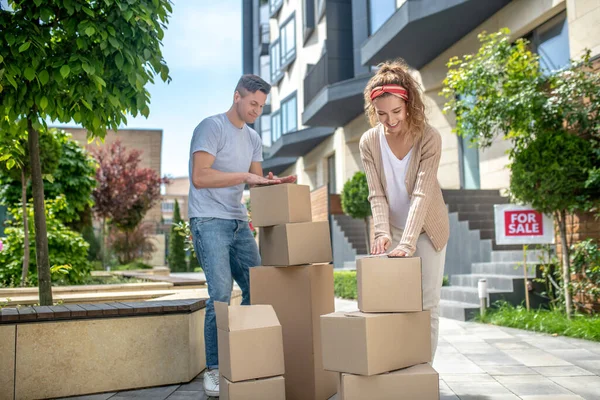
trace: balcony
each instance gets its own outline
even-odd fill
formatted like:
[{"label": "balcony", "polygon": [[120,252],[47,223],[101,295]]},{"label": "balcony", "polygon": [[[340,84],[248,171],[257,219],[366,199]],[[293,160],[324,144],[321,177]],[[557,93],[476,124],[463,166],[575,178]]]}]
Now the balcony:
[{"label": "balcony", "polygon": [[271,172],[276,175],[280,174],[295,163],[298,157],[276,157],[267,159],[262,163],[263,170],[265,174]]},{"label": "balcony", "polygon": [[386,60],[402,57],[413,68],[418,69],[427,64],[510,2],[509,0],[406,0],[385,23],[385,24],[363,43],[361,50],[361,61],[363,65],[375,65]]},{"label": "balcony", "polygon": [[343,126],[362,112],[363,108],[363,90],[371,75],[367,75],[353,78],[353,68],[345,59],[336,59],[329,57],[326,51],[321,58],[308,72],[304,80],[304,111],[302,117],[303,125],[334,127]]},{"label": "balcony", "polygon": [[269,150],[264,157],[270,159],[275,158],[281,158],[300,157],[306,154],[323,141],[334,133],[335,128],[329,127],[322,127],[312,127],[284,134],[272,144]]}]

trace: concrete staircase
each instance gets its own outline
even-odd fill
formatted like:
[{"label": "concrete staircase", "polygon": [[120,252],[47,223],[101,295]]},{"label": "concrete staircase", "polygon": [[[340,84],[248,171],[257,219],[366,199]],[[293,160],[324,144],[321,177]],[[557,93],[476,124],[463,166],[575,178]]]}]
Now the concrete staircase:
[{"label": "concrete staircase", "polygon": [[339,226],[353,249],[355,250],[356,254],[361,255],[367,254],[367,248],[365,238],[365,222],[359,219],[355,219],[349,216],[342,214],[336,214],[332,216],[334,220]]},{"label": "concrete staircase", "polygon": [[450,213],[457,213],[459,221],[467,221],[469,230],[478,230],[480,239],[484,240],[490,238],[493,250],[518,250],[521,246],[515,246],[497,245],[495,240],[494,219],[494,204],[507,204],[510,202],[508,197],[501,196],[499,190],[470,190],[463,189],[459,190],[442,190],[444,199]]},{"label": "concrete staircase", "polygon": [[[488,289],[488,305],[500,300],[505,300],[512,304],[519,304],[525,300],[524,287],[523,251],[491,251],[491,262],[472,263],[470,274],[458,274],[450,276],[450,286],[442,287],[440,306],[440,316],[464,321],[472,318],[479,313],[478,281],[482,278],[487,279]],[[542,255],[540,250],[528,250],[527,255],[527,268],[528,278],[532,279],[538,275],[536,268]],[[530,292],[530,301],[533,307],[540,305],[543,300]]]}]

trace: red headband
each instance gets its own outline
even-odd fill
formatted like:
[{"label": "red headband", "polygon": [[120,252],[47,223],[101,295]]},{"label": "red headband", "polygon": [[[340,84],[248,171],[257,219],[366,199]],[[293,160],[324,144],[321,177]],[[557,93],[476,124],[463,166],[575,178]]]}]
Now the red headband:
[{"label": "red headband", "polygon": [[389,93],[397,96],[401,98],[406,101],[408,101],[408,93],[406,89],[399,85],[393,84],[391,85],[385,85],[376,87],[372,90],[370,95],[371,101],[385,93]]}]

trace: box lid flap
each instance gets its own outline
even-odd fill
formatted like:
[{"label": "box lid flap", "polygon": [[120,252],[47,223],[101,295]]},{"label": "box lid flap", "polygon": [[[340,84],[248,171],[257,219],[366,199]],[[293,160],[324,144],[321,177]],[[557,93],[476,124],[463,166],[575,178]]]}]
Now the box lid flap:
[{"label": "box lid flap", "polygon": [[217,328],[226,331],[236,331],[253,329],[280,326],[276,313],[271,305],[263,305],[229,306],[223,302],[214,302],[217,324]]}]

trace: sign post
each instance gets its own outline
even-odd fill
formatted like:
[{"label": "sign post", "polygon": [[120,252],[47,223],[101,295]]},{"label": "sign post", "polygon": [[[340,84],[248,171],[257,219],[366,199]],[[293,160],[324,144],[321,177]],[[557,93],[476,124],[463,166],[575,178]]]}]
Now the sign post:
[{"label": "sign post", "polygon": [[519,244],[523,245],[523,264],[526,306],[528,311],[530,309],[528,279],[527,268],[527,245],[532,244],[554,244],[554,229],[553,220],[530,207],[511,204],[504,204],[502,205],[494,205],[495,229],[495,236],[497,245],[504,245]]}]

